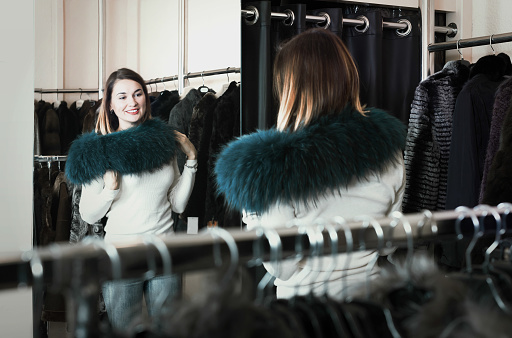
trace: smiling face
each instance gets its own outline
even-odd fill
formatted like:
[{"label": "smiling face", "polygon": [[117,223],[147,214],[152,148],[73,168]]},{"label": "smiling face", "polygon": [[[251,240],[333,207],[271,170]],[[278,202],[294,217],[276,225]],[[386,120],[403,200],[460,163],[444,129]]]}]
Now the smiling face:
[{"label": "smiling face", "polygon": [[124,130],[132,127],[138,124],[138,122],[145,113],[146,101],[146,97],[140,84],[135,81],[127,79],[119,80],[113,85],[112,96],[110,109],[113,109],[119,120],[119,130]]}]

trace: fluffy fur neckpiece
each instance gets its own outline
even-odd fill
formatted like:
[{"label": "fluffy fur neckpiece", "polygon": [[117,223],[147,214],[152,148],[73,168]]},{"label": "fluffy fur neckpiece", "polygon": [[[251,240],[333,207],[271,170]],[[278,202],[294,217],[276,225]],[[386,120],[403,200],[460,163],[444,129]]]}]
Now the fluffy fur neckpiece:
[{"label": "fluffy fur neckpiece", "polygon": [[369,109],[365,117],[348,106],[341,114],[325,116],[294,132],[280,131],[276,129],[262,130],[241,137],[227,144],[222,150],[217,158],[214,171],[217,179],[217,192],[225,196],[227,206],[235,209],[262,213],[278,202],[287,203],[300,201],[307,205],[315,202],[318,198],[348,186],[354,179],[362,180],[371,173],[381,171],[396,158],[397,152],[405,148],[406,128],[401,121],[386,112],[376,109]]},{"label": "fluffy fur neckpiece", "polygon": [[173,128],[157,118],[146,121],[138,126],[125,130],[109,134],[103,135],[92,132],[81,135],[72,144],[67,157],[65,171],[67,179],[74,184],[86,184],[103,175],[108,170],[116,170],[122,175],[156,171],[175,158],[178,147]]}]

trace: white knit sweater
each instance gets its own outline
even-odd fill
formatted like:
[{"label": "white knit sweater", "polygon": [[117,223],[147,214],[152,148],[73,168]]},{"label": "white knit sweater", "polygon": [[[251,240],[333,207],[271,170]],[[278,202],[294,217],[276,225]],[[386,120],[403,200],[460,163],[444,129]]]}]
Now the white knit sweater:
[{"label": "white knit sweater", "polygon": [[[342,216],[347,222],[358,216],[369,216],[377,218],[390,215],[394,211],[400,211],[405,187],[405,168],[403,158],[400,152],[397,159],[399,164],[390,163],[382,173],[369,175],[363,180],[359,181],[355,180],[346,189],[342,189],[337,193],[320,197],[313,208],[306,208],[302,205],[294,205],[276,204],[266,213],[260,216],[244,213],[243,220],[249,231],[258,226],[273,228],[285,227],[289,225],[313,225],[318,218],[331,223],[336,216]],[[275,268],[279,269],[275,283],[277,287],[277,297],[282,298],[290,298],[296,294],[303,295],[308,293],[312,290],[317,295],[323,294],[327,280],[327,290],[330,296],[337,299],[350,295],[352,289],[361,287],[368,278],[366,270],[367,266],[376,256],[376,251],[357,251],[357,245],[352,254],[339,254],[335,259],[334,271],[330,274],[329,269],[334,260],[330,255],[320,259],[320,265],[294,258],[282,261],[277,268],[268,263],[264,264],[267,270],[275,276]],[[395,249],[384,249],[382,254],[387,255]],[[374,269],[370,274],[375,275],[379,269]],[[376,231],[369,228],[367,231]]]},{"label": "white knit sweater", "polygon": [[[183,212],[187,204],[194,185],[196,169],[185,166],[181,176],[178,168],[176,158],[172,162],[153,172],[146,172],[138,174],[120,176],[119,190],[112,190],[104,187],[104,181],[101,177],[83,186],[79,208],[82,219],[88,223],[93,224],[104,216],[108,217],[105,229],[105,240],[112,241],[131,239],[143,234],[162,234],[172,232],[172,211],[179,213]],[[191,167],[196,164],[197,160],[187,160],[187,165]]]}]

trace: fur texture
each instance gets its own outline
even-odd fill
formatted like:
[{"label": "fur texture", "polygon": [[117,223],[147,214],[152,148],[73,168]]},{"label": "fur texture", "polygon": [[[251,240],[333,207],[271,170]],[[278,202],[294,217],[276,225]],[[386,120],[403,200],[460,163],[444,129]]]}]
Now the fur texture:
[{"label": "fur texture", "polygon": [[380,171],[405,147],[406,126],[396,118],[383,111],[372,109],[364,116],[348,107],[341,114],[321,118],[296,132],[282,132],[275,129],[260,131],[244,136],[228,144],[221,152],[215,165],[218,193],[224,195],[228,206],[239,211],[243,209],[254,212],[261,213],[277,202],[301,201],[307,205],[322,196],[347,186],[355,179],[362,180],[371,173]]},{"label": "fur texture", "polygon": [[160,120],[155,118],[147,121],[140,125],[126,130],[105,135],[100,135],[93,132],[84,134],[74,141],[69,151],[66,166],[66,177],[72,184],[85,184],[101,176],[108,170],[114,170],[123,175],[155,171],[171,161],[176,155],[178,147],[173,128]]},{"label": "fur texture", "polygon": [[402,208],[404,213],[419,212],[423,209],[434,210],[443,210],[446,203],[446,196],[448,167],[452,129],[452,116],[455,110],[455,105],[457,97],[469,77],[469,68],[457,61],[452,61],[447,63],[442,70],[430,76],[419,84],[415,92],[409,119],[405,153],[404,157],[407,179]]}]

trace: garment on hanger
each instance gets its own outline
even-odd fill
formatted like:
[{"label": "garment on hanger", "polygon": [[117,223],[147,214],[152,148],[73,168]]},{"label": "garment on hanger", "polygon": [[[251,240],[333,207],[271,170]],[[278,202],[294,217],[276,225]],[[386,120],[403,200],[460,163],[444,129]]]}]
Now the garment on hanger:
[{"label": "garment on hanger", "polygon": [[512,105],[509,105],[505,114],[501,131],[499,148],[494,156],[487,176],[486,187],[482,199],[482,203],[492,205],[496,205],[502,202],[507,202],[512,203],[512,119]]},{"label": "garment on hanger", "polygon": [[478,203],[481,183],[491,123],[494,100],[497,89],[505,79],[506,63],[503,58],[493,55],[489,55],[481,58],[471,67],[469,80],[459,94],[457,98],[453,119],[452,132],[452,138],[450,146],[450,156],[448,166],[448,177],[447,186],[446,209],[454,209],[459,206],[475,207]]},{"label": "garment on hanger", "polygon": [[151,104],[151,108],[152,116],[159,118],[163,121],[168,121],[169,119],[170,112],[175,105],[179,102],[180,98],[178,91],[176,90],[168,91],[170,90],[163,90],[160,94]]},{"label": "garment on hanger", "polygon": [[[189,132],[190,122],[194,107],[199,101],[203,95],[196,89],[191,89],[185,97],[178,102],[171,110],[169,115],[168,124],[175,128],[178,131],[188,136]],[[182,151],[177,155],[178,167],[181,173],[183,170],[183,168],[186,161],[186,156]]]},{"label": "garment on hanger", "polygon": [[482,180],[480,189],[479,202],[482,204],[486,188],[487,180],[489,175],[489,171],[494,158],[500,147],[500,142],[503,124],[511,104],[512,96],[512,77],[510,77],[501,84],[496,93],[493,109],[490,131],[488,144],[486,152]]},{"label": "garment on hanger", "polygon": [[227,143],[240,135],[240,87],[233,81],[226,91],[217,101],[213,115],[211,139],[209,145],[209,156],[207,166],[208,170],[206,190],[205,221],[216,220],[221,227],[240,227],[241,223],[241,215],[237,212],[227,210],[223,197],[217,195],[215,178],[213,173],[215,157]]},{"label": "garment on hanger", "polygon": [[443,210],[445,206],[449,155],[452,130],[452,116],[455,110],[455,105],[457,97],[469,77],[469,68],[457,61],[449,61],[442,70],[421,81],[416,89],[410,113],[404,158],[406,170],[406,184],[402,208],[404,213],[419,212],[424,209],[433,210]]},{"label": "garment on hanger", "polygon": [[206,93],[194,107],[190,122],[189,135],[189,139],[195,147],[197,151],[197,160],[198,166],[195,179],[194,187],[184,212],[180,216],[180,221],[187,221],[188,217],[198,217],[198,227],[202,228],[206,226],[205,213],[205,206],[206,200],[205,187],[207,186],[209,169],[208,168],[208,163],[210,156],[210,143],[212,131],[213,117],[217,102],[216,96],[212,93]]}]

